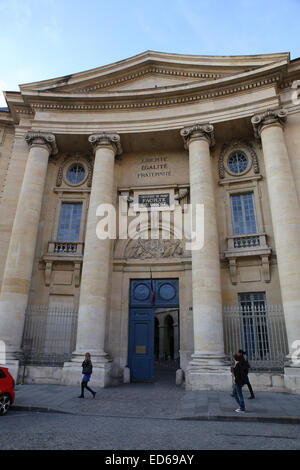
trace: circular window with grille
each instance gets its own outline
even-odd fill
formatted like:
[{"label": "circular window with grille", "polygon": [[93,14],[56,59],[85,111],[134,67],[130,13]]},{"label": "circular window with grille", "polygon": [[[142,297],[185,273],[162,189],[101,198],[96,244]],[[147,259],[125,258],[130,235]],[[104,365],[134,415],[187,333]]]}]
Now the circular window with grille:
[{"label": "circular window with grille", "polygon": [[86,175],[86,170],[82,164],[80,163],[74,163],[68,168],[66,176],[69,183],[73,185],[77,185],[82,183],[85,179]]},{"label": "circular window with grille", "polygon": [[227,162],[228,169],[231,173],[235,175],[239,175],[243,173],[248,169],[249,165],[249,160],[247,156],[244,152],[240,151],[235,151],[229,155]]}]

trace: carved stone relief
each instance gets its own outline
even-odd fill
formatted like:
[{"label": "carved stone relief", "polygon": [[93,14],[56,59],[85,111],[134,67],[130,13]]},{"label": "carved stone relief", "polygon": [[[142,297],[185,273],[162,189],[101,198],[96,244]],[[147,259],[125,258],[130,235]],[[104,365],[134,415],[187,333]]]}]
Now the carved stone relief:
[{"label": "carved stone relief", "polygon": [[181,240],[150,240],[138,239],[130,242],[125,251],[125,257],[128,258],[142,259],[159,258],[179,257],[183,255],[183,248]]}]

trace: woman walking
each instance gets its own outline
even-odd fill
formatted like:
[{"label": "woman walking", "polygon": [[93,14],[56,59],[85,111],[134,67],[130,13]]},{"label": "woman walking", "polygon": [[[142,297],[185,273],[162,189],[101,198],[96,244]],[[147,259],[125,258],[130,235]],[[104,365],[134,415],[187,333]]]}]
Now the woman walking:
[{"label": "woman walking", "polygon": [[242,388],[245,383],[245,371],[244,360],[243,356],[237,355],[237,354],[233,356],[234,365],[233,370],[234,379],[235,383],[233,389],[233,395],[239,405],[239,409],[234,410],[239,413],[244,413],[245,411],[245,406],[244,399],[242,391]]},{"label": "woman walking", "polygon": [[90,379],[92,372],[92,365],[90,352],[85,354],[85,359],[82,364],[82,372],[83,376],[81,384],[81,395],[77,398],[84,398],[84,390],[85,388],[92,393],[94,399],[96,394],[92,389],[88,387],[88,383]]},{"label": "woman walking", "polygon": [[248,388],[250,393],[250,397],[247,398],[252,399],[256,398],[255,397],[251,384],[249,380],[248,373],[249,373],[250,365],[248,361],[244,356],[247,353],[241,349],[238,351],[238,355],[243,357],[245,366],[245,384],[246,384]]}]

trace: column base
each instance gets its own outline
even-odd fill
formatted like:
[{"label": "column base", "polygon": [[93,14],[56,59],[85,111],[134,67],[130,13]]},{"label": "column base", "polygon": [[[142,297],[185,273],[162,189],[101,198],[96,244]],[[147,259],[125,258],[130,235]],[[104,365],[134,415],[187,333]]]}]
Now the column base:
[{"label": "column base", "polygon": [[109,355],[105,351],[99,350],[93,350],[86,349],[84,350],[77,350],[72,353],[72,356],[71,361],[75,363],[80,363],[81,365],[85,357],[86,352],[88,351],[91,355],[92,362],[93,366],[98,364],[102,364],[110,361]]},{"label": "column base", "polygon": [[125,384],[130,383],[130,369],[128,367],[124,367],[123,374],[123,383]]},{"label": "column base", "polygon": [[192,359],[186,371],[186,390],[220,390],[224,391],[232,389],[232,377],[230,367],[225,365],[225,361],[223,356],[207,356],[209,355],[202,356],[192,355]]},{"label": "column base", "polygon": [[[100,363],[95,363],[93,360],[93,371],[91,377],[91,385],[100,387],[104,388],[110,385],[111,381],[110,371],[111,369],[111,362],[109,361],[104,362]],[[77,362],[65,362],[63,368],[62,373],[61,384],[66,385],[80,385],[82,380],[82,365],[81,367],[82,359],[81,363]]]},{"label": "column base", "polygon": [[284,370],[284,384],[288,392],[300,394],[300,367],[285,367]]}]

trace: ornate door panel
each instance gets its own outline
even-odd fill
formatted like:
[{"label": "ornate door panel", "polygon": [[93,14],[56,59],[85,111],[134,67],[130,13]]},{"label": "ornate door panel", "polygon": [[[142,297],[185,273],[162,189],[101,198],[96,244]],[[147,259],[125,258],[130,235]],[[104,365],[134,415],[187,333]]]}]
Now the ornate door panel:
[{"label": "ornate door panel", "polygon": [[179,298],[178,279],[156,279],[155,282],[155,307],[167,308],[178,307],[179,305]]},{"label": "ornate door panel", "polygon": [[[152,295],[151,280],[147,279],[145,280],[132,280],[130,286],[130,307],[153,307],[152,299]],[[153,289],[154,287],[154,279],[152,282]]]}]

